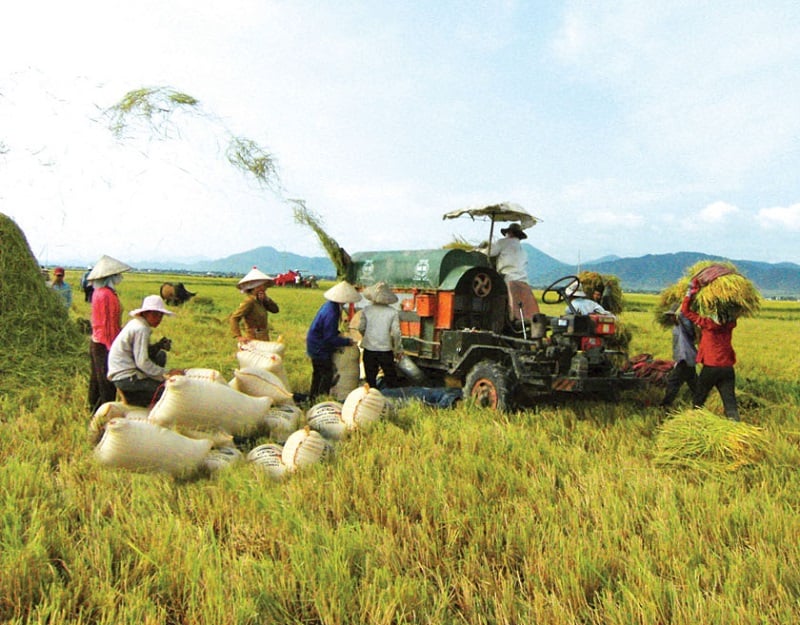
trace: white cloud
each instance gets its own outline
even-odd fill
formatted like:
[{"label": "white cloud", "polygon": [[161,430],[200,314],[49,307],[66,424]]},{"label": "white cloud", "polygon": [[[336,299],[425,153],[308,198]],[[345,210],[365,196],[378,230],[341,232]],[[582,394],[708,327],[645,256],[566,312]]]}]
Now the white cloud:
[{"label": "white cloud", "polygon": [[722,201],[716,201],[702,209],[698,214],[699,220],[709,224],[720,224],[728,221],[729,217],[740,212],[740,209],[732,205]]},{"label": "white cloud", "polygon": [[757,214],[757,219],[762,227],[766,229],[780,229],[785,231],[800,232],[800,203],[788,206],[767,208],[759,210]]}]

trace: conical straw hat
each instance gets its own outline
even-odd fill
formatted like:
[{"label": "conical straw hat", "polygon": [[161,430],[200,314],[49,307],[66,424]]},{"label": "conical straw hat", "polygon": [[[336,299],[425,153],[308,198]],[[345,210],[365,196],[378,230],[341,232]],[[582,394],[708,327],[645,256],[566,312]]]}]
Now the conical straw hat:
[{"label": "conical straw hat", "polygon": [[361,295],[352,285],[345,281],[342,281],[325,291],[324,297],[330,301],[342,304],[347,303],[354,303],[359,301],[363,298]]},{"label": "conical straw hat", "polygon": [[118,274],[132,269],[130,266],[112,257],[105,255],[103,255],[97,262],[87,277],[87,280],[95,280]]},{"label": "conical straw hat", "polygon": [[392,291],[385,282],[379,282],[366,288],[363,293],[364,298],[376,304],[382,304],[389,305],[397,302],[399,297]]},{"label": "conical straw hat", "polygon": [[255,266],[238,282],[239,289],[244,292],[263,284],[270,286],[275,283],[273,278],[262,272]]}]

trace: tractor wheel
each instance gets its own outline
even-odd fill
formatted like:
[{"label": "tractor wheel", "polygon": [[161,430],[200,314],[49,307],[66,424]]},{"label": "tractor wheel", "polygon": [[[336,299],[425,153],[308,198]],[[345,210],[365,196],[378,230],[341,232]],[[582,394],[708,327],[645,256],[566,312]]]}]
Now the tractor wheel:
[{"label": "tractor wheel", "polygon": [[472,398],[478,406],[500,411],[505,411],[512,408],[512,378],[500,363],[484,360],[475,365],[466,376],[464,387],[464,395]]}]

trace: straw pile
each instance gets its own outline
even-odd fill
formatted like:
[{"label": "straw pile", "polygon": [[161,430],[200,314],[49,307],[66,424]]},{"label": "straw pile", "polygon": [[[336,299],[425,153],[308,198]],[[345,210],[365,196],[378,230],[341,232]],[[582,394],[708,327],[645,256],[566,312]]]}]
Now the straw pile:
[{"label": "straw pile", "polygon": [[13,377],[5,372],[24,372],[28,379],[25,384],[30,385],[40,372],[58,372],[63,376],[67,368],[80,366],[85,357],[84,353],[86,342],[78,327],[69,317],[69,313],[58,296],[49,288],[42,275],[24,234],[12,219],[0,212],[0,321],[0,343],[3,347],[3,364],[0,368],[0,388],[6,389]]},{"label": "straw pile", "polygon": [[617,277],[612,275],[602,275],[596,272],[587,271],[583,271],[578,276],[583,289],[587,296],[591,297],[593,292],[597,291],[603,294],[602,306],[616,315],[622,312],[623,308],[623,294]]},{"label": "straw pile", "polygon": [[709,317],[718,321],[726,319],[730,320],[753,316],[760,310],[762,300],[759,292],[751,281],[739,273],[735,265],[727,261],[707,261],[698,262],[687,270],[682,278],[662,291],[655,312],[655,321],[666,328],[671,327],[671,320],[665,315],[673,305],[680,305],[693,278],[697,279],[702,288],[693,299],[692,309],[702,316]]},{"label": "straw pile", "polygon": [[733,472],[741,468],[754,465],[765,457],[768,444],[764,430],[755,426],[723,418],[705,409],[691,409],[675,415],[661,426],[657,434],[654,462],[657,466],[684,469],[701,473],[719,475]]}]

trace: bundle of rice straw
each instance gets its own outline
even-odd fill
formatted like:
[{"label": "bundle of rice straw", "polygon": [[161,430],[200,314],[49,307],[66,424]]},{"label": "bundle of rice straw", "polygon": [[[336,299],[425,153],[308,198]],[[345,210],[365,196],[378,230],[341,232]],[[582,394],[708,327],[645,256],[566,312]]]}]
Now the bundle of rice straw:
[{"label": "bundle of rice straw", "polygon": [[587,296],[591,297],[593,292],[597,291],[603,294],[602,306],[616,315],[622,312],[623,308],[623,294],[617,277],[613,275],[601,275],[600,273],[588,271],[583,271],[578,276],[582,287]]},{"label": "bundle of rice straw", "polygon": [[733,472],[745,466],[752,466],[765,457],[768,444],[764,430],[748,424],[723,418],[705,409],[688,409],[678,414],[661,425],[657,434],[654,462],[658,466],[685,469],[707,474],[719,475]]},{"label": "bundle of rice straw", "polygon": [[682,278],[662,291],[655,313],[657,323],[668,328],[673,324],[666,314],[673,305],[680,305],[692,279],[696,278],[701,286],[700,291],[694,296],[692,309],[704,316],[719,320],[754,316],[761,308],[761,295],[751,281],[739,273],[735,265],[728,261],[715,261],[705,260],[697,263],[688,269]]}]

